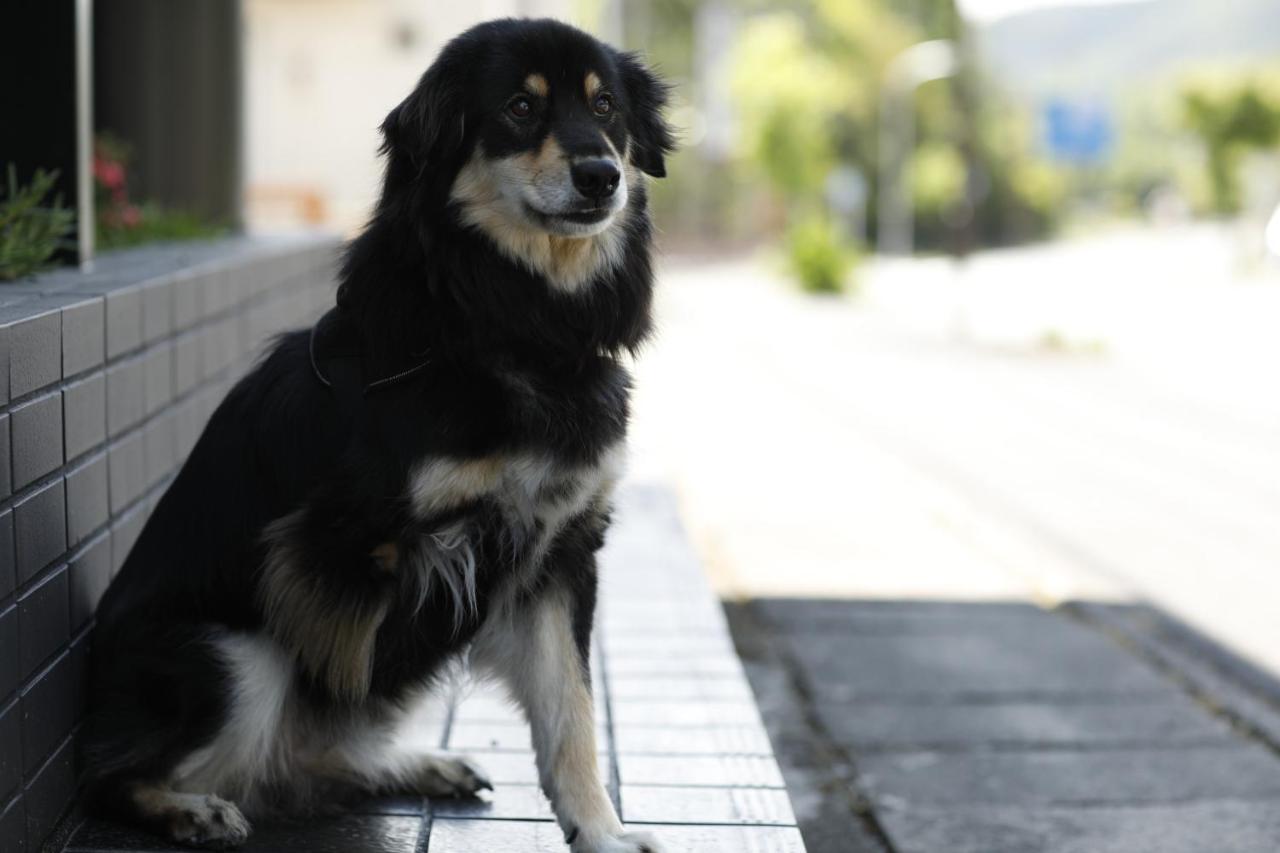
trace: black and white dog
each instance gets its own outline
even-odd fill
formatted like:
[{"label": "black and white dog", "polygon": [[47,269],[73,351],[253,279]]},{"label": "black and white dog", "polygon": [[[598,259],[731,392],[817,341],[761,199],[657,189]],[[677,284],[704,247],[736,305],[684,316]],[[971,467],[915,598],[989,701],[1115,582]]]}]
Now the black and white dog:
[{"label": "black and white dog", "polygon": [[90,807],[195,846],[234,847],[249,836],[248,815],[304,810],[343,794],[398,791],[467,796],[490,786],[480,769],[456,756],[399,753],[389,747],[396,725],[453,660],[504,681],[530,721],[541,782],[574,853],[658,853],[650,836],[624,831],[598,774],[588,657],[596,593],[595,553],[603,542],[628,419],[629,376],[619,359],[641,343],[650,329],[651,263],[644,174],[660,177],[674,141],[662,117],[666,89],[638,60],[554,21],[506,20],[482,24],[453,40],[383,125],[386,179],[372,222],[347,250],[336,307],[313,329],[285,335],[219,407],[100,604],[93,653],[90,718],[84,733],[84,781]]}]

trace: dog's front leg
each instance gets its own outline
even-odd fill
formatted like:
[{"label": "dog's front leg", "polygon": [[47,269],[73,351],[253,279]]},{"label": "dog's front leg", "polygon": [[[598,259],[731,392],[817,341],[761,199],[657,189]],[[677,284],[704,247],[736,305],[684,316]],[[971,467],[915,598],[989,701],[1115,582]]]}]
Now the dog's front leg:
[{"label": "dog's front leg", "polygon": [[590,592],[554,584],[526,605],[517,605],[496,625],[491,625],[476,648],[478,661],[502,676],[527,714],[530,723],[541,784],[574,853],[661,853],[661,846],[647,833],[625,833],[599,773],[588,659],[591,611],[594,604],[594,564],[586,568],[591,574],[574,579],[591,584]]}]

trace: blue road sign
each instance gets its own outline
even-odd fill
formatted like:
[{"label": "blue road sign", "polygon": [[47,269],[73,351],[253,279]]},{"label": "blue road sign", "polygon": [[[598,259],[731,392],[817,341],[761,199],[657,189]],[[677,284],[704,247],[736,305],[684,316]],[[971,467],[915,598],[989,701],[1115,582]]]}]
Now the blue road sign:
[{"label": "blue road sign", "polygon": [[1058,160],[1080,165],[1092,165],[1107,161],[1114,144],[1114,127],[1111,112],[1105,104],[1097,101],[1072,102],[1061,98],[1052,98],[1043,105],[1044,142],[1050,156]]}]

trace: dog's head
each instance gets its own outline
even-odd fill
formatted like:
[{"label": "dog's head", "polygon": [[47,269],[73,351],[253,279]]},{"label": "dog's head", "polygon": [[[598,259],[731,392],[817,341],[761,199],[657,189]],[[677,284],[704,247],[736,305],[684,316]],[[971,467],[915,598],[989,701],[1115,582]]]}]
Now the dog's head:
[{"label": "dog's head", "polygon": [[570,290],[621,250],[621,232],[630,210],[643,200],[642,174],[665,176],[664,156],[674,147],[671,132],[661,116],[667,90],[636,57],[615,50],[573,27],[550,20],[502,20],[479,25],[450,42],[412,94],[391,112],[382,127],[389,156],[388,182],[428,184],[460,221],[487,234],[501,251]]}]

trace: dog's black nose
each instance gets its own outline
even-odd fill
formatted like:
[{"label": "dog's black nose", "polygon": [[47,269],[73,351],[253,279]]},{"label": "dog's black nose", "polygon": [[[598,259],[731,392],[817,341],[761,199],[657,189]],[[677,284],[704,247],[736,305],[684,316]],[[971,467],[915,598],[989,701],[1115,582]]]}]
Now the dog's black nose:
[{"label": "dog's black nose", "polygon": [[575,187],[582,195],[598,201],[612,196],[618,185],[621,175],[620,170],[611,159],[592,159],[578,162],[571,167],[571,176]]}]

